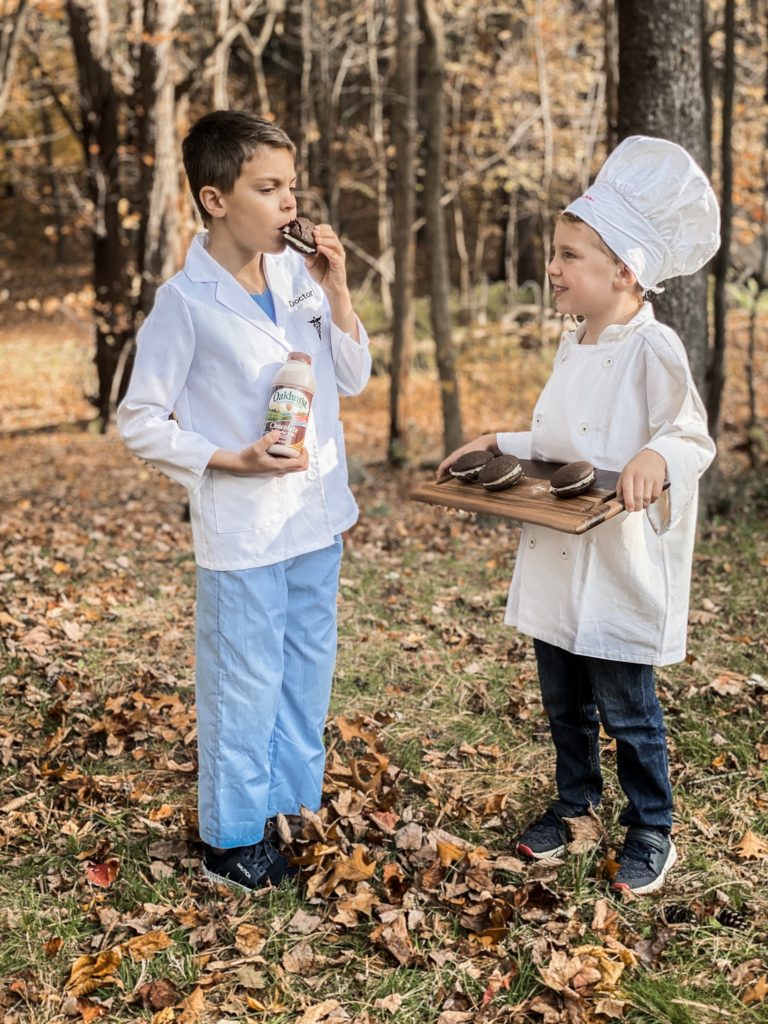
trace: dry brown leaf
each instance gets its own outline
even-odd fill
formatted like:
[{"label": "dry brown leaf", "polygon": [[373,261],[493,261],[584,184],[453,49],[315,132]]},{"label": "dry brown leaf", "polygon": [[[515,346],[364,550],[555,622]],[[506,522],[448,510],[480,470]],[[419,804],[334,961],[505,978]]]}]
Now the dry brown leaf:
[{"label": "dry brown leaf", "polygon": [[367,862],[365,856],[367,851],[365,846],[361,844],[356,844],[350,857],[342,856],[334,863],[330,877],[323,886],[322,891],[324,896],[329,896],[340,882],[355,881],[363,881],[369,879],[374,875],[377,861]]},{"label": "dry brown leaf", "polygon": [[286,926],[286,930],[291,933],[305,935],[317,930],[322,923],[322,918],[316,914],[311,914],[301,908],[291,917]]},{"label": "dry brown leaf", "polygon": [[742,997],[742,1002],[746,1005],[750,1005],[764,1002],[768,996],[768,975],[765,974],[755,982],[755,984],[746,989]]},{"label": "dry brown leaf", "polygon": [[165,931],[160,930],[148,932],[134,937],[122,944],[122,948],[129,951],[134,960],[149,960],[159,952],[175,944]]},{"label": "dry brown leaf", "polygon": [[102,951],[96,955],[87,954],[77,958],[72,966],[69,978],[64,989],[71,995],[75,997],[85,995],[105,985],[114,984],[123,986],[116,972],[123,958],[119,948]]},{"label": "dry brown leaf", "polygon": [[141,986],[137,993],[141,999],[144,1006],[153,1011],[157,1011],[174,1005],[179,1000],[179,992],[172,983],[164,979],[156,979]]},{"label": "dry brown leaf", "polygon": [[328,1017],[341,1007],[338,1000],[332,998],[323,1001],[311,1007],[307,1010],[296,1020],[296,1024],[317,1024]]},{"label": "dry brown leaf", "polygon": [[571,834],[571,839],[566,847],[570,853],[579,853],[591,851],[602,841],[604,834],[603,826],[595,814],[574,817],[567,817],[563,819],[566,823]]},{"label": "dry brown leaf", "polygon": [[206,1010],[206,1003],[204,994],[202,988],[196,987],[179,1005],[180,1014],[177,1018],[177,1024],[197,1024],[201,1019]]},{"label": "dry brown leaf", "polygon": [[377,739],[375,734],[369,730],[364,728],[365,721],[362,717],[358,717],[352,720],[348,719],[344,716],[339,716],[335,719],[335,723],[339,730],[341,737],[344,742],[349,742],[353,739],[357,738],[362,739],[366,746],[372,749],[376,749]]},{"label": "dry brown leaf", "polygon": [[619,1019],[623,1018],[625,1010],[630,1004],[626,1001],[609,997],[598,999],[594,1006],[594,1013],[598,1016],[605,1017],[611,1019]]},{"label": "dry brown leaf", "polygon": [[151,1024],[174,1024],[176,1019],[175,1012],[171,1007],[166,1007],[153,1014],[151,1021]]},{"label": "dry brown leaf", "polygon": [[293,974],[300,974],[307,978],[315,970],[320,963],[324,962],[326,958],[317,956],[308,942],[302,941],[292,948],[285,951],[282,958],[282,965],[287,972]]},{"label": "dry brown leaf", "polygon": [[254,956],[261,952],[265,945],[269,934],[268,930],[260,926],[248,924],[243,924],[238,927],[235,936],[235,948],[244,956]]},{"label": "dry brown leaf", "polygon": [[403,1001],[403,996],[397,993],[391,993],[390,995],[374,1000],[373,1005],[375,1009],[381,1009],[393,1014],[397,1013]]},{"label": "dry brown leaf", "polygon": [[370,940],[386,949],[402,966],[406,966],[415,960],[416,956],[408,931],[405,915],[401,913],[390,923],[378,925],[370,934]]},{"label": "dry brown leaf", "polygon": [[741,839],[734,849],[737,854],[743,859],[768,859],[768,841],[750,830],[748,830]]}]

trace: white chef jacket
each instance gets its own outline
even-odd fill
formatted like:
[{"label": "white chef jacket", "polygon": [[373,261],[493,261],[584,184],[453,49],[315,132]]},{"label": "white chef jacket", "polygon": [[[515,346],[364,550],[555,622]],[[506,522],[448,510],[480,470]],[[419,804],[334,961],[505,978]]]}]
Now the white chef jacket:
[{"label": "white chef jacket", "polygon": [[[117,426],[127,447],[188,489],[196,562],[206,569],[231,570],[266,565],[330,545],[336,535],[353,525],[358,509],[349,488],[338,394],[359,394],[369,378],[371,361],[366,333],[360,324],[360,343],[334,326],[325,294],[308,274],[302,257],[289,250],[277,256],[264,255],[264,271],[275,302],[276,325],[262,310],[238,281],[207,253],[207,232],[194,238],[183,269],[158,290],[154,308],[138,333],[136,359],[127,393],[117,412]],[[305,439],[309,457],[309,470],[280,477],[270,475],[242,476],[206,467],[216,449],[238,451],[262,437],[272,378],[291,350],[310,353],[317,384]]]},{"label": "white chef jacket", "polygon": [[594,345],[579,345],[585,327],[563,334],[555,359],[553,372],[534,409],[532,431],[497,434],[498,448],[515,456],[563,463],[584,459],[605,470],[619,471],[643,448],[658,452],[666,461],[670,487],[647,512],[622,513],[580,536],[532,525],[523,526],[504,620],[527,634],[577,654],[633,663],[665,665],[684,659],[692,557],[696,527],[698,479],[714,458],[715,447],[707,432],[706,413],[692,379],[684,346],[673,330],[655,320],[651,305],[647,302],[627,325],[608,326]]}]

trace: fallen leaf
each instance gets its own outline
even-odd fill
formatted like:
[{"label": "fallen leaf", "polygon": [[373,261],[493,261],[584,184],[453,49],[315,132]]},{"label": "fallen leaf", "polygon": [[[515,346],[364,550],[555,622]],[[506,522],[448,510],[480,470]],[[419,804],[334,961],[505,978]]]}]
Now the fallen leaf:
[{"label": "fallen leaf", "polygon": [[768,841],[750,830],[748,830],[734,848],[736,853],[743,859],[768,859]]},{"label": "fallen leaf", "polygon": [[768,975],[764,974],[761,978],[758,979],[754,985],[746,989],[742,997],[742,1002],[746,1005],[751,1005],[755,1003],[760,1003],[765,1001],[768,994]]},{"label": "fallen leaf", "polygon": [[391,923],[378,925],[370,934],[371,941],[385,948],[398,962],[402,967],[414,962],[416,955],[408,931],[405,916],[401,912]]},{"label": "fallen leaf", "polygon": [[105,888],[109,887],[116,878],[119,872],[119,860],[113,857],[102,863],[92,864],[88,864],[86,868],[86,877],[89,882],[94,885]]},{"label": "fallen leaf", "polygon": [[363,881],[369,879],[374,875],[376,868],[376,861],[367,862],[365,858],[367,848],[361,844],[356,844],[351,855],[340,857],[333,865],[331,876],[321,889],[325,897],[331,894],[339,883],[349,881]]},{"label": "fallen leaf", "polygon": [[177,1018],[177,1024],[197,1024],[206,1010],[206,1006],[205,997],[202,989],[197,986],[179,1005],[180,1014]]},{"label": "fallen leaf", "polygon": [[148,932],[142,935],[135,936],[123,944],[123,948],[128,950],[134,960],[146,960],[151,958],[161,951],[173,945],[174,941],[163,930]]},{"label": "fallen leaf", "polygon": [[374,1001],[374,1008],[381,1009],[393,1014],[397,1013],[403,1001],[403,996],[397,993],[392,993],[385,997],[379,998]]},{"label": "fallen leaf", "polygon": [[137,990],[144,1006],[153,1011],[158,1011],[174,1005],[179,1000],[179,992],[171,982],[164,979],[156,979],[143,985]]},{"label": "fallen leaf", "polygon": [[123,986],[116,973],[123,956],[118,948],[103,951],[96,955],[87,954],[77,958],[72,966],[69,978],[65,986],[66,991],[74,997],[86,995],[100,987],[112,984]]},{"label": "fallen leaf", "polygon": [[286,925],[286,930],[291,933],[305,935],[317,930],[322,922],[322,918],[317,915],[311,914],[300,908],[292,917]]},{"label": "fallen leaf", "polygon": [[295,1024],[316,1024],[329,1016],[336,1010],[340,1008],[340,1004],[338,1000],[332,998],[323,1001],[308,1009],[296,1020]]}]

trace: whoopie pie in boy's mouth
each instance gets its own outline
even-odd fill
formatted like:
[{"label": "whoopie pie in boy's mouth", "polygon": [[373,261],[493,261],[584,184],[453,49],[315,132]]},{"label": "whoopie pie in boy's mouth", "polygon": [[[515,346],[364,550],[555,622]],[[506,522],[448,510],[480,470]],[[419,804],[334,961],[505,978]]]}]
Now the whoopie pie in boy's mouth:
[{"label": "whoopie pie in boy's mouth", "polygon": [[317,253],[317,249],[314,239],[314,223],[307,218],[303,217],[297,217],[282,228],[282,236],[289,247],[303,255],[313,255]]}]

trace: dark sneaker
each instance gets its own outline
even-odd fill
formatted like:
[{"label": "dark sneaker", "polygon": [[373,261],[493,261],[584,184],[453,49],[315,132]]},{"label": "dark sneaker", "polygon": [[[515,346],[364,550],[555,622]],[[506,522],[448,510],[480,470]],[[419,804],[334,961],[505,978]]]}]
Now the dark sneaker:
[{"label": "dark sneaker", "polygon": [[566,824],[558,813],[551,806],[540,818],[526,829],[518,841],[516,848],[517,852],[528,858],[537,859],[551,858],[556,857],[565,852],[567,844],[570,840],[570,833]]},{"label": "dark sneaker", "polygon": [[618,855],[620,867],[612,883],[612,889],[619,891],[630,891],[638,895],[644,895],[655,891],[663,885],[666,875],[677,860],[677,852],[674,844],[669,835],[652,828],[630,827],[627,831],[624,844]]},{"label": "dark sneaker", "polygon": [[248,891],[259,889],[269,885],[278,885],[284,878],[296,874],[296,869],[291,866],[286,857],[279,853],[266,839],[253,845],[219,851],[204,843],[203,847],[202,870],[206,877],[214,882],[227,884]]}]

